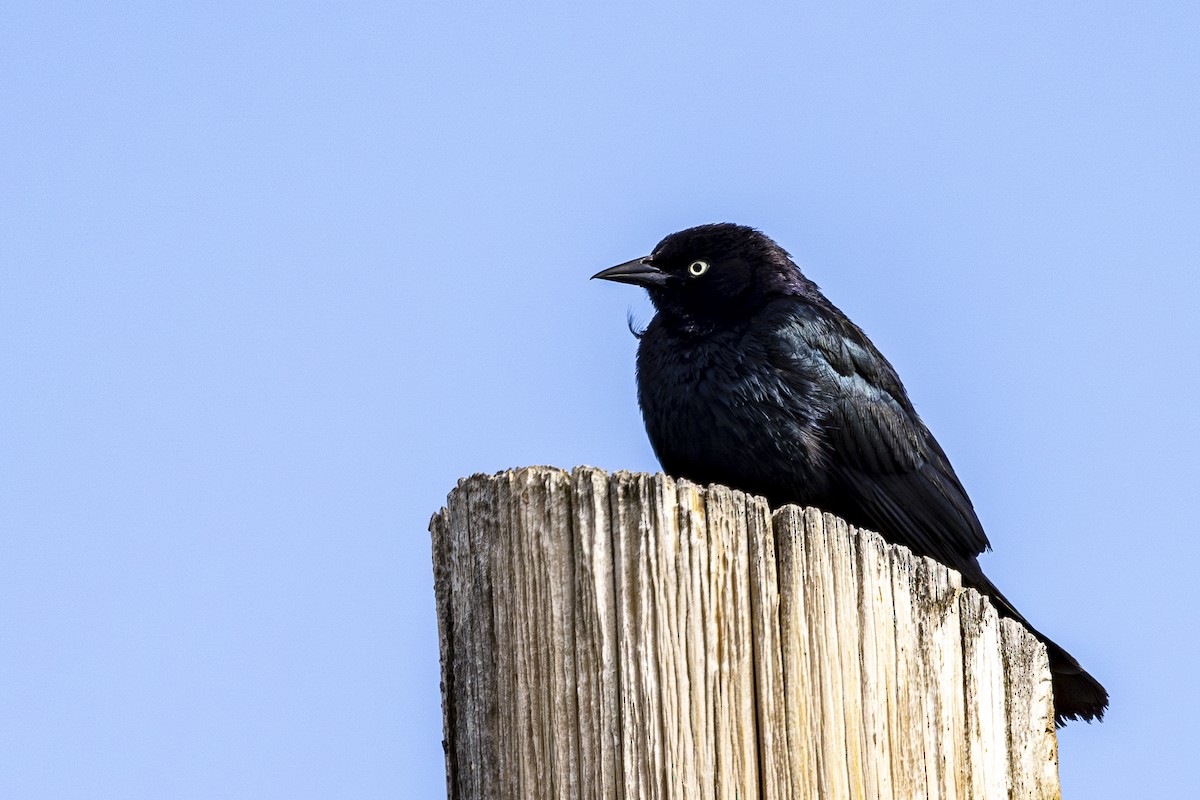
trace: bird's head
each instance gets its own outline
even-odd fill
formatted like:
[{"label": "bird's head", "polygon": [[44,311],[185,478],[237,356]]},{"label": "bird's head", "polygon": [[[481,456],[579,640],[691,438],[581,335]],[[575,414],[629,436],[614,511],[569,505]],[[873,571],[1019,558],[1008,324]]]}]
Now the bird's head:
[{"label": "bird's head", "polygon": [[670,234],[657,245],[651,254],[601,271],[592,277],[645,287],[659,313],[685,321],[726,321],[749,317],[762,308],[772,297],[805,294],[805,286],[810,284],[801,274],[787,252],[759,230],[726,222],[699,226]]}]

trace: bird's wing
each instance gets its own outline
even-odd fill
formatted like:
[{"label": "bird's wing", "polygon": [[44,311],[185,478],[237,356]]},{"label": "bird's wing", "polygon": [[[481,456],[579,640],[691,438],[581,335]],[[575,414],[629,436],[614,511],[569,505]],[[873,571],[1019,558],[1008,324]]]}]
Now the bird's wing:
[{"label": "bird's wing", "polygon": [[783,361],[804,362],[800,380],[816,381],[826,412],[820,422],[826,446],[827,468],[831,475],[831,511],[847,517],[849,521],[876,530],[889,539],[961,570],[978,571],[975,559],[989,544],[971,503],[942,449],[916,414],[894,369],[856,326],[831,307],[834,316],[800,317],[795,324],[781,327],[780,348]]}]

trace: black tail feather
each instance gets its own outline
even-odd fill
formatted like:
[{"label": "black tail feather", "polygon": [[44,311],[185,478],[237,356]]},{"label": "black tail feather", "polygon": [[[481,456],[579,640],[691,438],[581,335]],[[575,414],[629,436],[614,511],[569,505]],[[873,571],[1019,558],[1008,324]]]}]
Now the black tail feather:
[{"label": "black tail feather", "polygon": [[1055,717],[1056,725],[1060,727],[1070,720],[1101,721],[1109,703],[1108,693],[1100,683],[1093,677],[1064,649],[1032,626],[981,572],[977,571],[974,575],[964,575],[964,582],[989,597],[1000,616],[1010,618],[1022,624],[1046,646],[1051,674]]},{"label": "black tail feather", "polygon": [[1052,679],[1056,723],[1061,726],[1069,720],[1101,721],[1108,706],[1108,693],[1100,683],[1078,664],[1076,660],[1061,647],[1032,628],[1032,632],[1046,645]]}]

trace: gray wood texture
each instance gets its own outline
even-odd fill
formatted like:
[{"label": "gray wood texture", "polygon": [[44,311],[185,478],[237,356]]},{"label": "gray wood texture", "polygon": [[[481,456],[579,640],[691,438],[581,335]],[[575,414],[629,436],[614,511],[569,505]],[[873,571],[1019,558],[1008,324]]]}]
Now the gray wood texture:
[{"label": "gray wood texture", "polygon": [[1019,625],[998,618],[989,601],[963,586],[957,573],[820,511],[789,506],[772,512],[762,499],[717,486],[707,488],[657,475],[534,467],[463,479],[431,523],[440,640],[448,796],[457,800],[529,798],[789,800],[857,798],[950,800],[1058,798],[1057,751],[1047,659],[1042,645]]}]

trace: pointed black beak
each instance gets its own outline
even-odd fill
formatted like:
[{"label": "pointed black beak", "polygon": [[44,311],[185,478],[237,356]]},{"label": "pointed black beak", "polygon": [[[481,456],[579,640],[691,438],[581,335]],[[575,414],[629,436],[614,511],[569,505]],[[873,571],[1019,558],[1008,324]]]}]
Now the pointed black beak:
[{"label": "pointed black beak", "polygon": [[644,287],[649,289],[661,287],[670,279],[670,275],[652,264],[650,256],[635,259],[601,271],[592,276],[592,280],[596,278],[631,284]]}]

